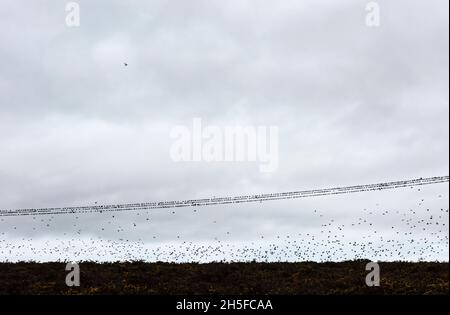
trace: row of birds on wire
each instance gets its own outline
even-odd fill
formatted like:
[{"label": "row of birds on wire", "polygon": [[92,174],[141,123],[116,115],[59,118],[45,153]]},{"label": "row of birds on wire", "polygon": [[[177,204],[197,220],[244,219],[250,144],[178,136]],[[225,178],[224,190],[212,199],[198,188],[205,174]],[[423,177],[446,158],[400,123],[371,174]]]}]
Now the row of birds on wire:
[{"label": "row of birds on wire", "polygon": [[[79,261],[83,260],[104,261],[132,261],[136,260],[180,262],[241,261],[338,261],[358,259],[395,260],[433,260],[437,257],[448,257],[449,243],[449,207],[431,208],[427,207],[426,199],[421,198],[414,209],[383,210],[379,204],[372,209],[362,208],[359,216],[349,219],[336,218],[324,211],[313,209],[309,211],[315,222],[307,231],[265,231],[253,226],[244,227],[252,236],[244,241],[239,238],[241,231],[228,224],[225,219],[214,219],[214,215],[204,209],[188,209],[192,216],[197,216],[194,220],[202,222],[209,227],[209,235],[200,238],[184,234],[182,229],[168,231],[163,229],[164,222],[176,222],[179,212],[172,210],[165,213],[169,218],[155,222],[152,211],[136,212],[126,220],[114,213],[95,214],[93,231],[92,224],[87,228],[83,215],[67,216],[64,221],[66,228],[58,230],[56,216],[33,216],[27,218],[27,224],[7,217],[0,218],[0,261],[21,261],[25,260],[46,261]],[[183,215],[179,220],[183,221],[188,213],[183,208]],[[446,201],[441,194],[434,199]],[[158,234],[154,231],[165,231]],[[18,235],[32,235],[27,237]],[[154,230],[155,225],[160,227]]]}]

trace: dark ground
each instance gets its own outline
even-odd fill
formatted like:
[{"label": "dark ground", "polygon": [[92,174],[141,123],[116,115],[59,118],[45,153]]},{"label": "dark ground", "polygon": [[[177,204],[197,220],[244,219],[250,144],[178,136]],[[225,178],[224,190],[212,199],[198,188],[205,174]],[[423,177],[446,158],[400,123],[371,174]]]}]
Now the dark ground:
[{"label": "dark ground", "polygon": [[404,262],[380,263],[381,287],[366,287],[365,278],[368,272],[365,268],[367,261],[356,261],[336,263],[238,263],[226,264],[222,263],[204,264],[128,263],[99,264],[90,262],[80,263],[81,275],[81,286],[77,288],[70,288],[65,285],[66,272],[64,263],[0,263],[0,294],[121,294],[180,295],[203,294],[246,295],[272,295],[338,294],[449,294],[449,263],[408,263]]}]

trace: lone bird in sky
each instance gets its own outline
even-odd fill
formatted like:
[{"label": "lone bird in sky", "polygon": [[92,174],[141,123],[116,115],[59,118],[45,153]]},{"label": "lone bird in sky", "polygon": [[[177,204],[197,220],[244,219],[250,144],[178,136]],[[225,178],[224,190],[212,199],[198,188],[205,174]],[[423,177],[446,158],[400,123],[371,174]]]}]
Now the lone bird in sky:
[{"label": "lone bird in sky", "polygon": [[124,63],[124,66],[127,67],[128,65],[128,63]]}]

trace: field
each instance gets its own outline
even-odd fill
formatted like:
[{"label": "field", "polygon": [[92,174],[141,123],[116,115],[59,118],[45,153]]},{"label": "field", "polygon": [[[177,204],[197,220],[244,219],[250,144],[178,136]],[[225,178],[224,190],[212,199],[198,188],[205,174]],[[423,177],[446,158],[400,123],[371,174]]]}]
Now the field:
[{"label": "field", "polygon": [[218,295],[269,295],[368,294],[408,295],[413,294],[449,294],[449,263],[429,263],[385,262],[380,263],[381,287],[366,287],[365,280],[368,271],[365,271],[366,261],[353,261],[336,263],[236,263],[188,264],[144,263],[140,262],[99,264],[91,262],[80,263],[81,287],[67,287],[65,283],[66,273],[64,263],[0,263],[0,294],[31,294],[35,295],[48,294],[116,294],[173,295],[207,294]]}]

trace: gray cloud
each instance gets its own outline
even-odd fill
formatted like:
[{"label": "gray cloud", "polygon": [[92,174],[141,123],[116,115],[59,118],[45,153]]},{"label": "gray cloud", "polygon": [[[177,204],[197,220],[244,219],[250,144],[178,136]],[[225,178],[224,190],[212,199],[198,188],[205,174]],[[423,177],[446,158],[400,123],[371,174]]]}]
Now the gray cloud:
[{"label": "gray cloud", "polygon": [[[0,208],[35,207],[177,199],[292,190],[449,174],[448,37],[448,3],[443,1],[381,1],[381,28],[369,28],[364,24],[365,2],[351,0],[340,3],[333,1],[226,1],[78,1],[81,8],[81,27],[69,29],[65,24],[64,3],[48,0],[37,3],[7,0],[0,5]],[[193,117],[201,117],[206,124],[227,125],[277,125],[280,130],[280,163],[278,171],[269,175],[259,173],[256,163],[174,163],[169,157],[170,129],[177,124],[191,125]],[[241,214],[244,221],[258,226],[269,226],[266,231],[294,229],[289,223],[298,213],[296,203],[272,204],[265,206],[264,215],[251,215],[252,210],[215,208],[203,224],[214,217]],[[364,207],[364,200],[359,199],[352,210],[337,205],[335,210],[348,216]],[[94,236],[104,219],[85,221],[85,226]],[[313,225],[314,218],[302,218],[303,228]],[[188,218],[173,223],[170,229],[179,229]],[[235,231],[238,238],[247,239],[246,233]],[[332,205],[316,200],[318,207]],[[277,208],[284,216],[274,218]],[[58,221],[59,230],[66,226]]]}]

